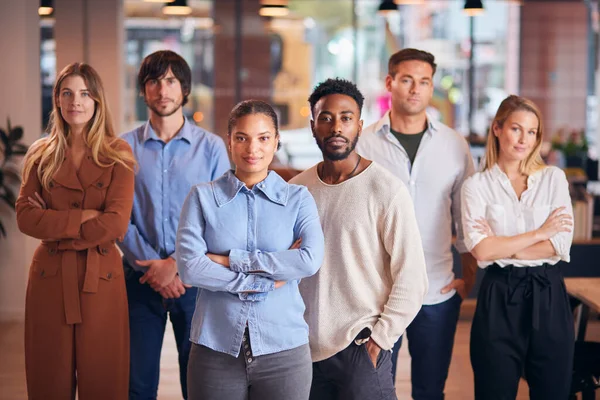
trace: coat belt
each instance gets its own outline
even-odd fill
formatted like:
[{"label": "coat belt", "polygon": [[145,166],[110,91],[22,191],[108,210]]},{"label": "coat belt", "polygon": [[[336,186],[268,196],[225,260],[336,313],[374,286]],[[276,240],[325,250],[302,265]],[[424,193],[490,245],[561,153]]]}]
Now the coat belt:
[{"label": "coat belt", "polygon": [[[82,322],[79,285],[77,267],[77,251],[73,250],[58,250],[58,242],[49,242],[45,243],[51,254],[60,251],[61,260],[60,264],[62,281],[62,287],[64,308],[67,324],[78,324]],[[98,288],[100,273],[101,254],[108,253],[106,245],[101,245],[86,250],[86,267],[82,291],[84,293],[96,293]]]}]

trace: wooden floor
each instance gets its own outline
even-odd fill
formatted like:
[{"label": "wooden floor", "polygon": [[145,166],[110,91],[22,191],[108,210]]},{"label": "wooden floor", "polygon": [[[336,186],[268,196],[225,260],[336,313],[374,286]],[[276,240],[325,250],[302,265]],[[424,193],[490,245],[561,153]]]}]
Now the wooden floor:
[{"label": "wooden floor", "polygon": [[[0,400],[17,400],[26,399],[23,351],[23,324],[18,322],[6,323],[0,323]],[[466,302],[463,306],[456,336],[452,362],[446,387],[446,400],[466,400],[473,399],[473,377],[469,357],[469,335],[473,308],[473,304]],[[170,400],[181,399],[177,359],[177,354],[174,338],[171,329],[167,329],[161,363],[161,374],[158,399]],[[410,399],[410,360],[407,350],[407,346],[403,346],[399,356],[397,383],[397,392],[399,400]],[[588,327],[587,340],[600,341],[600,321],[593,318]],[[522,381],[519,390],[517,400],[523,400],[528,399],[528,391],[526,383]],[[595,398],[600,400],[600,389]]]}]

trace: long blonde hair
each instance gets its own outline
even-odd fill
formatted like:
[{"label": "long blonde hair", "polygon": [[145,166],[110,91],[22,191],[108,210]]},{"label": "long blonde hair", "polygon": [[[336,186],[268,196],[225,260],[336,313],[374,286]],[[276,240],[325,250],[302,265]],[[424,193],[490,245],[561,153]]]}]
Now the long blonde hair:
[{"label": "long blonde hair", "polygon": [[540,111],[532,101],[523,97],[511,95],[502,101],[496,114],[490,126],[487,140],[484,170],[492,168],[498,161],[500,149],[498,138],[494,135],[494,127],[502,128],[504,123],[513,112],[518,111],[525,111],[533,113],[538,118],[538,127],[536,137],[536,143],[532,151],[526,159],[522,161],[519,167],[519,171],[523,174],[530,175],[546,166],[540,154],[543,136],[543,124]]},{"label": "long blonde hair", "polygon": [[[51,181],[63,162],[70,140],[71,129],[62,116],[59,104],[59,95],[62,83],[68,77],[74,75],[80,76],[84,81],[91,97],[95,103],[95,108],[93,116],[84,129],[83,134],[84,143],[91,149],[93,159],[96,164],[102,167],[106,167],[119,163],[131,170],[136,163],[130,152],[118,150],[112,146],[117,137],[113,125],[101,80],[97,72],[90,65],[83,63],[72,63],[64,68],[58,76],[53,89],[53,109],[50,116],[49,133],[47,137],[37,140],[31,147],[25,157],[23,172],[24,181],[28,178],[33,167],[37,164],[37,175],[43,187],[48,189]],[[109,164],[103,164],[99,159],[99,155],[109,160]]]}]

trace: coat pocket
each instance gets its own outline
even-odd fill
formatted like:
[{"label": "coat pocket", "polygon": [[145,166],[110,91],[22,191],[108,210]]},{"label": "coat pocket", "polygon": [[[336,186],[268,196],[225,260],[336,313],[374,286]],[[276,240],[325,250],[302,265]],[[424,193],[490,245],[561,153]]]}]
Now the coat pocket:
[{"label": "coat pocket", "polygon": [[62,259],[59,252],[54,244],[50,245],[42,245],[37,248],[34,254],[30,269],[30,275],[44,279],[52,278],[57,275]]},{"label": "coat pocket", "polygon": [[123,273],[123,268],[121,258],[115,246],[114,242],[109,242],[98,245],[95,249],[100,256],[99,277],[101,280],[110,281],[120,277]]},{"label": "coat pocket", "polygon": [[86,199],[85,204],[86,208],[99,209],[99,210],[104,208],[107,191],[110,185],[111,181],[111,175],[110,171],[106,172],[93,182],[90,185],[86,190]]}]

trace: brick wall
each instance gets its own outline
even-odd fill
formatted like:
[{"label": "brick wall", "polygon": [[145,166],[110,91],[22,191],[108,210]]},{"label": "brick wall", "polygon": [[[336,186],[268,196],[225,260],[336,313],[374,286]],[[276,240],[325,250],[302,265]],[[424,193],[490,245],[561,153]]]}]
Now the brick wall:
[{"label": "brick wall", "polygon": [[586,94],[586,76],[588,55],[587,48],[587,9],[583,1],[577,2],[526,2],[521,8],[521,31],[520,94],[531,99],[539,106],[544,117],[547,139],[562,126],[573,128],[585,128]]}]

